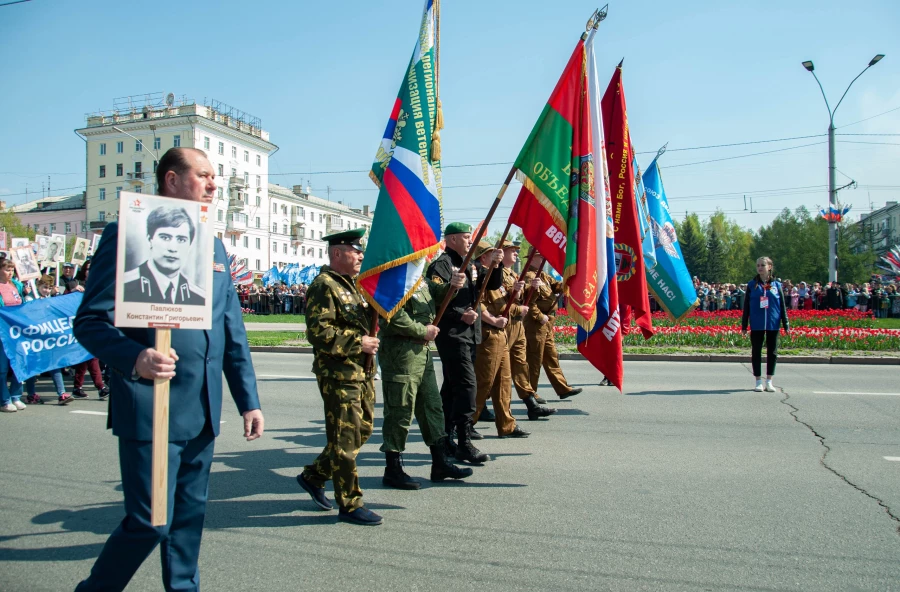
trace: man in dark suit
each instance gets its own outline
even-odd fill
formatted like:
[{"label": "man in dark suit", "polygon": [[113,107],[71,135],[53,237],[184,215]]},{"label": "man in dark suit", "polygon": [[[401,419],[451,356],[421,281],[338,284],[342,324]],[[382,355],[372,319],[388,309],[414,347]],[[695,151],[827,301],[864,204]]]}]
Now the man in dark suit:
[{"label": "man in dark suit", "polygon": [[204,306],[205,301],[205,293],[197,287],[191,285],[186,276],[181,273],[194,242],[195,234],[194,224],[184,208],[157,207],[149,214],[146,225],[151,257],[137,268],[127,272],[124,277],[124,302],[147,302]]},{"label": "man in dark suit", "polygon": [[[223,370],[232,396],[243,418],[244,435],[250,442],[263,434],[263,421],[247,339],[236,294],[228,271],[213,272],[212,299],[213,324],[211,330],[172,330],[172,348],[168,354],[154,349],[155,331],[147,329],[119,328],[113,326],[117,259],[117,223],[106,226],[74,324],[74,333],[82,346],[113,368],[109,421],[118,442],[126,517],[108,539],[88,578],[78,585],[77,592],[123,590],[143,561],[160,543],[163,581],[166,590],[199,590],[198,558],[206,507],[210,467],[222,409],[222,378]],[[162,195],[207,203],[213,200],[216,188],[214,170],[202,151],[189,148],[172,148],[160,159],[156,179]],[[167,524],[161,527],[150,526],[153,387],[155,379],[170,380],[170,403]],[[222,242],[216,239],[214,261],[227,271],[227,256]]]}]

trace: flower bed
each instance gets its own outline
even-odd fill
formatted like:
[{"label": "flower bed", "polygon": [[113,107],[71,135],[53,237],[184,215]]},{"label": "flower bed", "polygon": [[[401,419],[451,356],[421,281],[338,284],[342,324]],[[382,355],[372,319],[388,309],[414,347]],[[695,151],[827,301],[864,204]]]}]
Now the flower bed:
[{"label": "flower bed", "polygon": [[[875,329],[871,313],[860,313],[854,310],[844,311],[794,311],[790,314],[791,330],[786,336],[782,330],[781,348],[836,350],[889,351],[900,351],[900,331],[889,329]],[[639,332],[633,329],[624,337],[624,346],[665,346],[707,348],[750,348],[749,336],[740,332],[741,311],[695,312],[685,318],[681,324],[675,325],[663,314],[655,314],[653,319],[655,335],[649,340],[645,341]],[[554,328],[559,344],[575,344],[576,328],[564,311],[559,311]]]}]

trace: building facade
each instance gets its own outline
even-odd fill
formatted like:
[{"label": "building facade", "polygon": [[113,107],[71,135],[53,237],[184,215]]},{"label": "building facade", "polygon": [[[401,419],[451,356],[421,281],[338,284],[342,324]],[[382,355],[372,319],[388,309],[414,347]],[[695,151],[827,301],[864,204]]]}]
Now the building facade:
[{"label": "building facade", "polygon": [[171,147],[192,147],[204,151],[216,171],[217,195],[215,202],[214,232],[224,243],[228,252],[245,261],[248,268],[257,276],[275,266],[280,268],[291,263],[320,265],[328,261],[322,237],[342,229],[370,227],[373,214],[367,207],[359,210],[313,196],[300,186],[290,188],[268,183],[269,156],[279,149],[271,142],[259,119],[215,100],[206,105],[157,93],[116,99],[112,111],[87,114],[87,126],[75,131],[86,141],[86,187],[83,218],[86,222],[88,234],[98,233],[118,216],[120,192],[157,193],[155,174],[159,158]]},{"label": "building facade", "polygon": [[871,236],[872,244],[875,255],[880,256],[893,247],[900,244],[900,202],[894,201],[888,201],[884,207],[869,213],[861,214],[859,223],[867,236]]},{"label": "building facade", "polygon": [[49,197],[10,207],[8,210],[16,215],[25,226],[33,228],[36,233],[45,235],[58,234],[65,234],[67,238],[72,237],[87,237],[89,233],[86,216],[85,203],[85,193],[70,195]]}]

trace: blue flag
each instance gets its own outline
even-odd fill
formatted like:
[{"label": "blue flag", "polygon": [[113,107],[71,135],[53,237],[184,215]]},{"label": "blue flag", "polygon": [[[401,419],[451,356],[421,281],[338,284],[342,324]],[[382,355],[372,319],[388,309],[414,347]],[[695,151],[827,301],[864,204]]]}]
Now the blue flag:
[{"label": "blue flag", "polygon": [[639,223],[639,227],[644,265],[647,270],[651,269],[655,266],[657,262],[655,250],[656,246],[655,240],[655,236],[651,231],[651,225],[650,216],[648,210],[647,198],[645,185],[638,162],[636,152],[632,160],[632,164],[635,174],[635,189],[634,194],[637,207],[637,216]]},{"label": "blue flag", "polygon": [[656,267],[646,269],[647,285],[662,308],[675,320],[679,320],[691,311],[698,303],[697,294],[683,258],[676,232],[671,216],[656,158],[643,175],[643,183],[647,197],[646,202],[655,245]]},{"label": "blue flag", "polygon": [[16,377],[21,381],[45,372],[81,363],[94,357],[76,341],[72,331],[72,323],[84,295],[78,292],[67,295],[36,300],[17,307],[0,307],[0,340]]}]

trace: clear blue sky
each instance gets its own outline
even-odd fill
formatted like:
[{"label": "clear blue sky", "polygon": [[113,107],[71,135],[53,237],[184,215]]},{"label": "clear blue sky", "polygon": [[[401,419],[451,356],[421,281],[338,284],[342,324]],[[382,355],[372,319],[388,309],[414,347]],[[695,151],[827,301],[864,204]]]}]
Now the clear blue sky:
[{"label": "clear blue sky", "polygon": [[[271,181],[285,185],[310,181],[314,193],[357,206],[375,203],[377,194],[365,173],[326,174],[322,171],[368,170],[414,45],[423,3],[419,0],[369,2],[246,1],[127,3],[103,0],[34,0],[0,8],[0,112],[3,116],[0,146],[0,198],[18,204],[26,187],[38,193],[49,172],[53,191],[84,184],[84,146],[72,130],[84,125],[84,113],[111,108],[114,97],[162,90],[195,99],[216,98],[260,117],[280,150],[270,162]],[[625,58],[624,81],[633,139],[638,151],[654,151],[667,141],[670,151],[660,161],[673,212],[698,211],[703,218],[718,207],[744,226],[755,228],[770,221],[782,208],[827,204],[827,112],[815,79],[800,64],[811,58],[832,105],[876,52],[888,56],[858,80],[837,112],[838,133],[897,135],[837,137],[837,168],[860,183],[860,189],[840,194],[857,214],[900,197],[900,109],[854,125],[847,125],[900,107],[900,2],[886,0],[852,3],[827,0],[742,2],[732,0],[681,2],[632,0],[613,3],[598,36],[601,79],[610,76],[619,60]],[[455,168],[451,165],[512,162],[521,147],[597,2],[444,0],[442,17],[441,92],[447,126],[443,133],[445,219],[483,219],[509,165]],[[684,152],[674,149],[813,135],[819,138]],[[686,166],[681,165],[815,143],[811,146],[765,155]],[[502,226],[516,195],[508,194],[493,226]],[[752,196],[756,214],[744,212],[744,192]],[[653,158],[642,154],[642,167]]]}]

